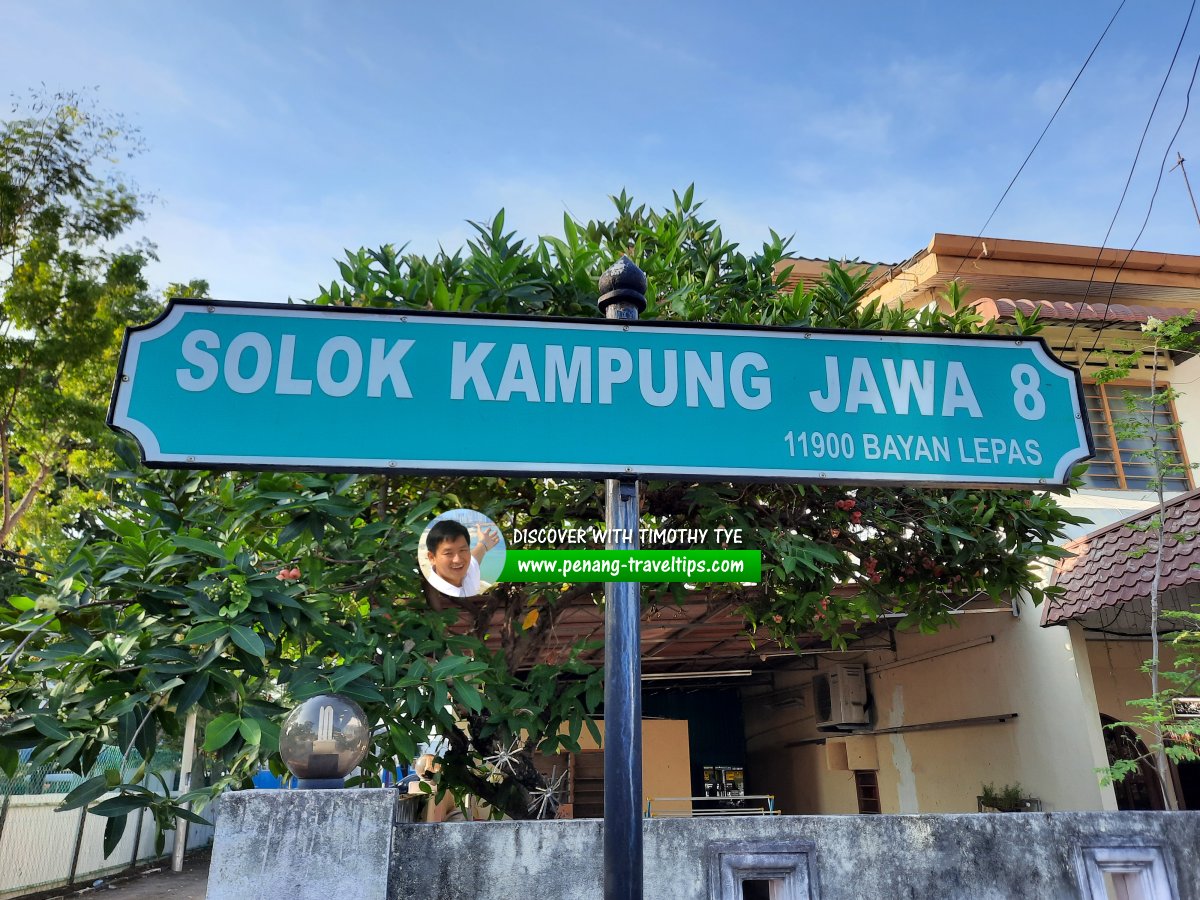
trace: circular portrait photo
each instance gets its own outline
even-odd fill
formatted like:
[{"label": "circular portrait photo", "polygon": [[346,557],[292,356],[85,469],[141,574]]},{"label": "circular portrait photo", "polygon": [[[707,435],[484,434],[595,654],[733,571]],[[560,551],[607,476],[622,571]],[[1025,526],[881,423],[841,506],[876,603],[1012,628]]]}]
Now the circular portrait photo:
[{"label": "circular portrait photo", "polygon": [[441,593],[453,597],[473,597],[493,587],[504,567],[506,546],[501,530],[484,513],[467,509],[456,509],[437,516],[423,532],[418,547],[418,561],[422,574],[432,587]]}]

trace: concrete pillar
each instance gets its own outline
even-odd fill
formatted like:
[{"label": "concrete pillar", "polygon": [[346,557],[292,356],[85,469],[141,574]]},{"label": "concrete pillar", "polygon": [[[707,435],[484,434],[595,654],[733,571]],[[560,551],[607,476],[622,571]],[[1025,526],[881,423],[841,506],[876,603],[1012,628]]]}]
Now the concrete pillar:
[{"label": "concrete pillar", "polygon": [[1009,695],[1018,717],[1013,727],[1023,786],[1042,799],[1046,810],[1117,810],[1115,795],[1111,786],[1101,786],[1096,769],[1108,766],[1086,643],[1079,625],[1040,627],[1040,610],[1022,602],[1016,628],[1000,629],[997,635],[998,648],[1006,663]]},{"label": "concrete pillar", "polygon": [[208,885],[207,900],[388,900],[388,876],[393,836],[393,822],[402,804],[407,805],[395,789],[349,789],[341,790],[250,790],[225,794],[218,801],[215,836]]}]

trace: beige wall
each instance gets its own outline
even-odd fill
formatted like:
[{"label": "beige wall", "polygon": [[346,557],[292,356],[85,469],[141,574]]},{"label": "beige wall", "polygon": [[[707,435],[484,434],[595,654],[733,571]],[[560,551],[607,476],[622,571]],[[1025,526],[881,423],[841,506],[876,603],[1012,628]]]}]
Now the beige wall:
[{"label": "beige wall", "polygon": [[[688,725],[687,720],[642,719],[643,800],[643,810],[647,800],[656,797],[687,797],[691,795],[690,752]],[[585,728],[579,741],[582,750],[600,749]],[[604,734],[604,720],[596,720],[602,738]],[[690,803],[680,808],[690,809]]]},{"label": "beige wall", "polygon": [[[1200,356],[1195,356],[1185,362],[1179,363],[1174,366],[1171,377],[1172,384],[1181,394],[1175,401],[1176,413],[1181,424],[1180,432],[1188,459],[1193,463],[1200,462]],[[1193,472],[1193,481],[1200,484],[1200,478]]]},{"label": "beige wall", "polygon": [[[1132,719],[1139,714],[1138,708],[1128,706],[1129,701],[1151,696],[1150,676],[1141,670],[1141,665],[1152,656],[1150,640],[1100,639],[1088,640],[1088,650],[1093,680],[1095,685],[1099,711],[1121,721]],[[1175,654],[1168,642],[1161,643],[1160,669],[1171,669]],[[1160,678],[1160,688],[1168,684]]]},{"label": "beige wall", "polygon": [[[932,635],[897,634],[895,651],[828,655],[823,668],[836,660],[866,663],[877,729],[1016,713],[1018,718],[995,724],[957,725],[940,729],[875,736],[881,804],[885,813],[974,812],[982,783],[1001,785],[1019,782],[1049,810],[1114,809],[1112,788],[1101,788],[1093,769],[1106,764],[1086,648],[1078,629],[1039,627],[1037,611],[1025,605],[1019,619],[1004,611],[958,617],[958,626]],[[748,748],[747,787],[754,792],[776,793],[784,813],[857,813],[853,772],[828,770],[823,745],[813,744],[789,748],[785,744],[821,738],[813,720],[811,690],[802,690],[803,707],[772,707],[768,694],[747,692],[745,711]],[[775,687],[776,696],[811,682],[812,671],[781,673]]]},{"label": "beige wall", "polygon": [[[1133,720],[1141,711],[1136,707],[1129,706],[1129,701],[1148,698],[1152,694],[1149,674],[1141,671],[1142,664],[1151,657],[1151,641],[1105,639],[1099,638],[1087,641],[1093,680],[1095,684],[1099,711],[1119,721]],[[1163,643],[1160,652],[1160,669],[1169,670],[1173,665],[1175,654],[1169,644]],[[1156,741],[1152,732],[1138,728],[1137,733],[1148,747]],[[1168,789],[1175,794],[1178,803],[1178,787],[1173,780]],[[1160,678],[1160,689],[1169,684]]]}]

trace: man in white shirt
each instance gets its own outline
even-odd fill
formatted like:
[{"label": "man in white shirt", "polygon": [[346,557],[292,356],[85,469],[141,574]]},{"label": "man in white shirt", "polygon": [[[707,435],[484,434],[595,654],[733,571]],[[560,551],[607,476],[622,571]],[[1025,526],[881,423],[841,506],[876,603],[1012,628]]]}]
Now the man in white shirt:
[{"label": "man in white shirt", "polygon": [[475,525],[480,539],[473,550],[470,545],[470,533],[465,525],[453,520],[445,519],[437,522],[430,528],[426,538],[426,549],[431,570],[428,577],[430,584],[439,592],[452,597],[473,597],[480,593],[481,580],[479,564],[485,554],[499,543],[499,535],[495,528],[482,529]]}]

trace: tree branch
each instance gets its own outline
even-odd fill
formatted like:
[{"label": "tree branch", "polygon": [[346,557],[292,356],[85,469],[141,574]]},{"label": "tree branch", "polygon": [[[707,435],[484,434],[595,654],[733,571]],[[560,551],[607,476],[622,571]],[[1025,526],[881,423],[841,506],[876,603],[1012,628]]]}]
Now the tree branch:
[{"label": "tree branch", "polygon": [[[43,463],[40,472],[34,481],[26,491],[10,516],[6,508],[4,522],[0,524],[0,546],[4,545],[34,501],[38,493],[49,477],[51,470],[49,466]],[[7,483],[4,487],[5,491],[6,507],[8,502]]]}]

